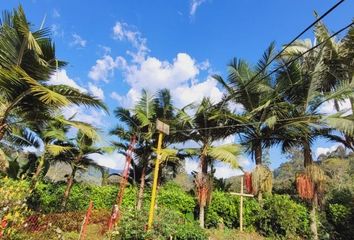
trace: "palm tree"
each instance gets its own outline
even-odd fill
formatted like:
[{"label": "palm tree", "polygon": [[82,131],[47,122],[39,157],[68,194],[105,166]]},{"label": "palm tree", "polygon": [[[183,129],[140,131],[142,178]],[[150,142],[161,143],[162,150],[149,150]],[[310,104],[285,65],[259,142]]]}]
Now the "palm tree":
[{"label": "palm tree", "polygon": [[[139,101],[132,110],[130,110],[120,107],[115,110],[115,116],[125,125],[121,126],[117,126],[113,131],[112,129],[111,134],[118,136],[121,141],[114,144],[119,148],[121,153],[125,154],[125,152],[128,148],[128,144],[131,136],[135,135],[137,136],[137,140],[134,151],[134,157],[131,166],[130,176],[136,181],[140,182],[137,205],[137,209],[141,208],[143,201],[143,195],[146,182],[148,176],[152,171],[152,165],[150,164],[156,157],[155,149],[157,140],[156,120],[159,119],[167,123],[173,128],[175,118],[174,109],[169,90],[163,89],[156,94],[156,96],[150,94],[144,90],[142,92],[142,96]],[[166,136],[164,140],[164,148],[172,143],[177,142],[179,136],[176,134],[172,135]],[[163,153],[165,160],[171,159],[172,157],[177,155],[178,150],[169,149],[165,149]],[[171,164],[171,161],[164,161],[163,160],[161,170],[164,164]]]},{"label": "palm tree", "polygon": [[[218,75],[213,76],[226,90],[227,94],[224,101],[229,101],[242,106],[242,111],[234,114],[229,114],[228,118],[234,119],[240,126],[234,129],[238,134],[241,143],[249,154],[253,157],[256,164],[256,171],[262,171],[267,174],[263,175],[271,176],[269,168],[262,167],[263,161],[262,155],[264,150],[279,142],[272,133],[282,131],[283,125],[278,120],[288,118],[288,111],[291,106],[280,98],[279,90],[275,85],[268,73],[268,66],[274,54],[274,44],[271,44],[260,59],[255,67],[251,66],[243,60],[234,59],[228,66],[228,73],[227,80]],[[258,194],[258,198],[262,200],[262,191],[271,191],[271,184],[267,184],[268,188],[254,192],[254,194]],[[253,178],[252,182],[262,186],[263,176],[258,179]],[[266,178],[269,183],[271,179]]]},{"label": "palm tree", "polygon": [[[313,161],[311,149],[312,144],[318,137],[325,137],[342,143],[351,148],[350,140],[354,135],[354,122],[353,115],[347,115],[343,112],[326,115],[320,112],[322,104],[334,102],[336,106],[341,100],[353,98],[354,85],[351,81],[347,79],[341,70],[341,65],[338,60],[338,47],[333,39],[319,47],[309,52],[300,59],[290,64],[284,64],[283,68],[279,73],[277,77],[277,85],[282,90],[283,99],[294,106],[290,113],[291,119],[298,119],[291,123],[285,123],[289,127],[283,133],[282,145],[283,151],[288,150],[293,147],[301,147],[303,150],[305,173],[314,185],[314,195],[312,196],[311,227],[314,239],[318,239],[316,213],[319,200],[319,195],[322,190],[323,180],[323,171],[316,166]],[[312,43],[308,40],[298,40],[292,46],[285,50],[280,62],[282,64],[312,48]],[[329,35],[324,25],[321,22],[315,29],[316,40],[320,42],[327,38]],[[342,132],[345,136],[344,141],[337,133]]]},{"label": "palm tree", "polygon": [[212,177],[208,172],[209,167],[212,166],[214,160],[219,160],[229,164],[233,167],[237,167],[238,165],[236,158],[240,153],[240,146],[233,144],[226,144],[218,146],[215,146],[215,142],[224,139],[232,134],[234,132],[229,128],[222,128],[222,126],[230,125],[231,120],[219,116],[228,112],[227,105],[222,103],[214,105],[209,98],[204,98],[199,105],[194,108],[195,112],[193,116],[189,116],[188,112],[190,105],[178,111],[177,116],[180,126],[185,129],[185,135],[191,140],[197,143],[200,147],[196,148],[188,148],[184,150],[187,154],[194,156],[199,156],[199,167],[200,169],[195,180],[199,205],[199,216],[200,226],[204,228],[204,217],[205,207],[211,195],[212,187]]},{"label": "palm tree", "polygon": [[23,129],[27,127],[37,127],[42,125],[46,122],[47,118],[53,111],[65,106],[72,104],[79,104],[106,109],[105,105],[99,100],[88,94],[82,93],[78,90],[65,85],[50,86],[46,83],[58,68],[63,67],[65,63],[56,59],[55,54],[55,47],[49,36],[50,30],[42,27],[38,30],[32,31],[29,23],[21,6],[12,12],[4,12],[1,19],[0,28],[0,96],[1,100],[0,109],[0,141],[7,134],[11,135],[14,130],[18,128]]},{"label": "palm tree", "polygon": [[35,186],[42,171],[44,166],[48,165],[50,161],[54,161],[57,157],[66,152],[73,150],[73,146],[71,146],[68,142],[67,134],[70,128],[73,127],[83,132],[87,135],[91,137],[96,137],[96,131],[88,124],[83,122],[77,121],[70,119],[66,119],[61,115],[56,115],[58,116],[51,117],[43,128],[39,130],[37,137],[41,140],[43,148],[43,152],[39,159],[35,172],[32,177],[32,185]]},{"label": "palm tree", "polygon": [[92,159],[92,154],[102,154],[104,150],[102,147],[98,147],[94,145],[98,137],[91,134],[90,136],[85,134],[81,131],[78,131],[76,138],[72,140],[69,144],[71,147],[69,151],[65,152],[57,157],[57,161],[64,161],[70,164],[72,171],[67,180],[67,185],[65,190],[63,199],[62,204],[62,208],[65,209],[67,202],[69,198],[72,187],[74,183],[75,176],[78,170],[87,168],[88,166],[92,166],[101,167],[95,163],[93,157]]}]

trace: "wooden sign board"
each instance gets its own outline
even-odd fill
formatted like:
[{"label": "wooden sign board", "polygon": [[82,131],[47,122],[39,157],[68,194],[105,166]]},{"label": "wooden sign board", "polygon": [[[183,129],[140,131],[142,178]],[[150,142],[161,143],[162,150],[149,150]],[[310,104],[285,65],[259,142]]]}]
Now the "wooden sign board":
[{"label": "wooden sign board", "polygon": [[169,125],[166,124],[159,120],[156,121],[156,126],[157,130],[158,130],[163,133],[167,135],[169,135]]}]

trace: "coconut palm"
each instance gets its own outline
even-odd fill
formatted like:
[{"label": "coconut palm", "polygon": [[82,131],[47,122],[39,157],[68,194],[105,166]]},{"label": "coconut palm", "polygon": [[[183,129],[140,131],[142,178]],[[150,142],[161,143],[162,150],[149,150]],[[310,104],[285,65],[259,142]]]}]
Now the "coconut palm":
[{"label": "coconut palm", "polygon": [[85,94],[74,88],[64,85],[51,86],[46,83],[56,70],[65,65],[65,63],[56,59],[55,54],[55,47],[50,37],[50,31],[46,28],[41,28],[37,30],[32,30],[30,25],[21,6],[12,12],[4,12],[1,19],[0,32],[0,96],[1,100],[0,109],[0,141],[7,134],[11,135],[16,128],[37,127],[43,125],[46,121],[48,115],[59,108],[73,104],[98,107],[106,109],[105,105],[99,100],[88,94]]},{"label": "coconut palm", "polygon": [[[147,179],[152,171],[152,166],[151,164],[156,157],[155,149],[157,144],[157,139],[156,120],[159,119],[170,125],[172,129],[175,125],[174,121],[175,119],[174,109],[170,94],[168,90],[164,89],[155,94],[157,96],[151,95],[143,89],[141,98],[137,103],[132,110],[130,110],[120,107],[115,110],[115,116],[125,125],[121,126],[117,126],[113,131],[112,129],[111,134],[118,136],[121,141],[114,144],[119,148],[121,153],[125,154],[125,152],[128,148],[128,143],[133,135],[137,135],[137,140],[134,151],[134,156],[132,161],[130,174],[131,178],[140,183],[139,191],[138,195],[137,208],[140,209],[142,205],[144,188]],[[163,152],[162,169],[165,164],[172,164],[177,162],[175,161],[168,161],[166,160],[176,159],[177,153],[179,151],[172,149],[165,149]],[[163,146],[165,148],[169,145],[178,141],[179,134],[165,136]]]},{"label": "coconut palm", "polygon": [[[306,54],[300,59],[293,63],[284,65],[283,69],[279,73],[277,79],[277,84],[282,91],[283,99],[295,106],[289,113],[292,119],[298,120],[287,125],[288,129],[282,133],[285,137],[282,141],[282,147],[284,151],[288,150],[293,147],[300,147],[303,149],[304,159],[305,175],[300,177],[309,179],[314,187],[313,195],[310,196],[312,203],[311,220],[312,218],[311,228],[313,233],[314,239],[318,239],[316,217],[316,211],[319,201],[319,195],[323,189],[324,173],[313,162],[311,147],[312,143],[319,137],[324,137],[344,143],[346,146],[351,147],[350,138],[354,137],[354,119],[352,114],[347,114],[341,111],[333,114],[325,114],[321,113],[321,106],[325,103],[338,105],[340,101],[353,98],[354,84],[344,76],[339,63],[338,48],[334,40],[330,40],[320,47],[313,50]],[[310,40],[298,40],[291,46],[285,50],[283,55],[280,60],[280,64],[288,61],[311,48],[312,44]],[[316,28],[315,34],[317,41],[322,41],[329,36],[328,32],[323,24],[320,23]],[[345,140],[339,135],[338,132],[344,134]]]},{"label": "coconut palm", "polygon": [[220,115],[228,112],[227,105],[222,103],[214,105],[209,98],[204,98],[199,105],[195,106],[193,110],[196,112],[191,116],[188,113],[191,106],[188,106],[178,111],[177,116],[180,126],[186,130],[184,130],[189,139],[200,145],[196,148],[187,148],[183,150],[190,155],[199,157],[199,171],[196,177],[195,182],[197,190],[197,195],[199,206],[199,216],[200,226],[204,228],[204,216],[205,208],[211,196],[212,188],[212,177],[208,172],[215,159],[229,164],[233,167],[239,167],[236,158],[240,153],[240,146],[233,144],[224,144],[216,146],[216,142],[225,139],[233,133],[233,130],[229,128],[223,128],[221,126],[230,125],[231,119],[221,118]]},{"label": "coconut palm", "polygon": [[47,122],[45,126],[38,133],[37,137],[41,140],[43,148],[43,152],[40,157],[35,171],[32,177],[32,183],[34,187],[39,178],[42,172],[44,167],[48,167],[50,162],[55,160],[61,155],[66,152],[73,150],[73,146],[69,144],[67,134],[70,128],[75,128],[80,131],[93,138],[97,135],[95,130],[88,124],[83,122],[77,121],[70,119],[65,119],[63,115],[58,115],[51,118]]},{"label": "coconut palm", "polygon": [[256,165],[252,180],[254,187],[253,192],[261,201],[263,192],[271,192],[272,186],[271,172],[267,167],[263,166],[263,150],[267,149],[280,141],[274,135],[275,132],[283,132],[284,124],[279,120],[290,117],[288,113],[291,104],[283,101],[278,89],[269,75],[268,77],[268,66],[274,54],[274,45],[271,44],[260,59],[255,67],[252,66],[243,60],[234,59],[228,66],[228,77],[225,79],[218,75],[213,76],[227,91],[224,101],[230,101],[242,107],[242,111],[240,111],[225,117],[235,120],[240,126],[234,129],[240,138],[240,142],[255,161]]},{"label": "coconut palm", "polygon": [[72,170],[70,175],[68,176],[66,189],[65,189],[62,203],[62,207],[64,210],[67,204],[77,171],[85,169],[89,166],[93,166],[101,168],[100,166],[95,163],[92,154],[103,154],[105,148],[95,146],[95,142],[97,139],[97,135],[92,134],[88,135],[84,134],[82,131],[78,131],[76,137],[69,142],[68,146],[70,146],[69,150],[57,156],[56,161],[62,161],[66,162],[70,164]]}]

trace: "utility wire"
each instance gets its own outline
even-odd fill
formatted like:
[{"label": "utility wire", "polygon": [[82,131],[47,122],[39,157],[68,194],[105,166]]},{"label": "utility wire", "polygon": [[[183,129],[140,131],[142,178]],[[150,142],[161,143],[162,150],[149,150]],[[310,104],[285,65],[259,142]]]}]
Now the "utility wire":
[{"label": "utility wire", "polygon": [[307,50],[296,57],[292,59],[284,64],[275,69],[271,72],[259,80],[260,81],[261,81],[265,79],[273,74],[282,68],[287,66],[300,58],[306,54],[312,51],[318,47],[322,45],[332,38],[349,28],[354,25],[354,22],[351,23],[337,31],[338,32],[333,33],[333,34],[323,41]]},{"label": "utility wire", "polygon": [[[267,75],[260,80],[262,80],[268,77],[279,70],[280,69],[288,65],[297,60],[306,54],[320,46],[335,36],[339,34],[354,25],[354,22],[352,22],[331,35],[326,39],[318,44],[314,46],[302,53],[298,56],[287,62],[281,66],[277,68]],[[173,133],[178,132],[182,132],[200,130],[207,130],[216,129],[229,128],[241,126],[247,126],[251,125],[265,123],[263,122],[252,122],[248,123],[244,123],[231,125],[217,126],[213,127],[197,128],[186,129],[176,130],[169,131]],[[283,119],[278,120],[278,122],[283,121],[300,119],[302,118],[309,119],[306,117],[299,117],[295,118],[291,118]]]},{"label": "utility wire", "polygon": [[[197,128],[183,129],[179,129],[171,130],[170,133],[185,132],[200,130],[208,130],[217,129],[230,128],[243,126],[247,126],[265,123],[263,122],[258,121],[256,122],[243,123],[228,125],[223,125],[211,127]],[[291,118],[279,119],[278,122],[281,122],[291,120],[304,119],[304,121],[312,117],[294,117],[296,118]]]},{"label": "utility wire", "polygon": [[250,81],[252,81],[260,75],[271,63],[275,60],[290,46],[300,37],[310,29],[314,26],[325,17],[335,9],[346,0],[341,0],[333,6],[318,18],[311,24],[299,34],[294,38],[292,39],[290,43],[289,43],[279,52],[258,72]]}]

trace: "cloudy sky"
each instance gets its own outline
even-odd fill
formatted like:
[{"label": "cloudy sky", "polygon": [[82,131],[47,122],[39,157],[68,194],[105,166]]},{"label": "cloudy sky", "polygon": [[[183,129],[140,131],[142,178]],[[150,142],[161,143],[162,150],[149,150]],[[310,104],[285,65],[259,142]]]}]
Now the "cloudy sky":
[{"label": "cloudy sky", "polygon": [[[175,104],[180,107],[192,102],[197,102],[205,95],[216,101],[220,100],[223,91],[209,75],[216,73],[226,75],[226,64],[234,57],[243,58],[254,64],[271,41],[275,41],[278,49],[314,21],[314,9],[321,15],[337,1],[309,0],[271,0],[267,1],[247,0],[163,0],[95,1],[13,0],[0,1],[0,10],[15,8],[21,2],[34,28],[39,28],[44,18],[46,27],[51,28],[59,58],[68,62],[68,66],[50,79],[52,84],[64,83],[77,88],[84,92],[89,92],[105,101],[112,112],[117,106],[131,107],[138,98],[142,88],[154,92],[161,88],[170,88]],[[102,111],[72,107],[64,110],[67,116],[77,113],[77,118],[92,123],[106,132],[118,123],[112,114],[108,115]],[[354,7],[354,1],[346,1],[324,20],[333,31],[340,29],[351,21]],[[116,153],[97,157],[98,163],[118,169],[122,168],[124,159]],[[315,144],[313,152],[314,156],[333,148],[333,144],[320,139]],[[286,159],[280,154],[279,149],[275,148],[269,151],[273,169]],[[217,175],[226,177],[238,173],[221,164],[217,164]],[[252,167],[249,156],[245,155],[239,160],[247,169]],[[197,167],[195,161],[190,160],[185,164],[189,170]],[[322,109],[327,112],[333,111],[332,105],[327,105]],[[308,32],[304,37],[313,38],[312,32]]]}]

